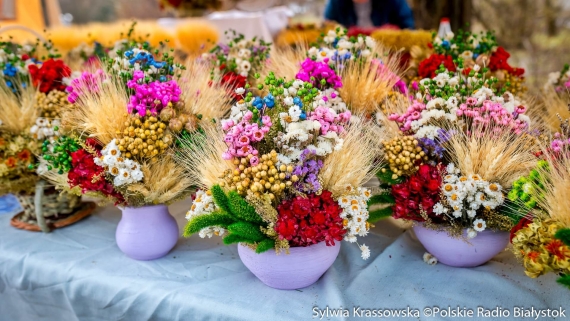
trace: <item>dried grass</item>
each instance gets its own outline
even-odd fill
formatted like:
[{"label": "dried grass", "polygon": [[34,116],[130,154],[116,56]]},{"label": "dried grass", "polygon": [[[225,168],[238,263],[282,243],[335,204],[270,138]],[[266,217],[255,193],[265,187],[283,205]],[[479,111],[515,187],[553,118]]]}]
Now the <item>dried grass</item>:
[{"label": "dried grass", "polygon": [[192,60],[188,62],[179,82],[181,89],[185,112],[192,114],[197,114],[202,115],[205,120],[219,119],[228,113],[231,108],[231,98],[226,87],[219,85],[209,85],[210,81],[210,71],[209,66]]},{"label": "dried grass", "polygon": [[301,64],[307,57],[308,46],[303,43],[298,43],[298,45],[294,47],[290,47],[278,48],[274,50],[269,60],[261,74],[263,80],[270,72],[274,72],[276,76],[283,77],[288,80],[295,79],[296,75],[299,71],[301,67]]},{"label": "dried grass", "polygon": [[340,95],[353,113],[358,114],[370,115],[377,111],[381,103],[385,100],[397,81],[401,72],[398,65],[399,58],[397,54],[388,55],[380,45],[373,51],[382,59],[383,65],[380,65],[367,61],[361,64],[357,63],[352,63],[336,67],[344,85],[338,89]]},{"label": "dried grass", "polygon": [[22,134],[29,131],[30,127],[34,125],[39,115],[39,110],[36,108],[35,103],[36,90],[31,86],[22,87],[19,83],[13,81],[13,85],[17,88],[18,94],[14,93],[10,87],[2,80],[0,83],[0,118],[2,130],[14,134]]},{"label": "dried grass", "polygon": [[125,123],[129,117],[126,110],[129,99],[126,91],[123,85],[113,75],[107,74],[104,81],[98,83],[100,89],[97,93],[86,89],[82,91],[86,94],[80,96],[76,103],[76,107],[65,113],[62,118],[62,123],[63,127],[96,138],[101,144],[106,145],[115,138],[119,138],[126,126]]},{"label": "dried grass", "polygon": [[184,169],[174,162],[173,158],[169,155],[164,156],[141,164],[141,170],[143,171],[144,177],[142,182],[128,185],[123,194],[129,206],[138,206],[152,204],[168,204],[185,197],[190,193],[193,185],[193,181],[182,174]]},{"label": "dried grass", "polygon": [[207,189],[214,185],[219,183],[221,177],[226,170],[234,170],[233,162],[222,159],[222,154],[227,150],[227,146],[224,141],[224,134],[221,128],[212,125],[204,128],[205,132],[205,136],[198,138],[192,142],[182,141],[182,148],[175,157],[176,161],[184,168],[182,175],[194,183],[197,187]]},{"label": "dried grass", "polygon": [[537,168],[541,175],[546,178],[543,183],[544,188],[541,192],[544,197],[538,197],[537,205],[546,211],[550,217],[560,222],[570,229],[570,156],[566,153],[562,153],[555,155],[550,155],[546,147],[544,151],[550,160],[548,169]]},{"label": "dried grass", "polygon": [[454,163],[461,171],[463,175],[479,174],[484,180],[491,182],[496,182],[506,188],[510,187],[514,181],[522,175],[526,175],[536,164],[536,159],[531,150],[536,146],[537,142],[536,138],[526,134],[521,135],[517,135],[506,129],[502,129],[500,133],[495,132],[493,128],[479,129],[475,128],[472,135],[468,135],[461,130],[456,130],[447,143],[444,144],[447,151],[448,161]]},{"label": "dried grass", "polygon": [[385,130],[371,122],[363,120],[351,122],[350,126],[346,130],[342,150],[334,152],[326,158],[320,173],[323,188],[332,192],[334,197],[338,197],[346,192],[345,188],[349,185],[356,187],[361,186],[375,176],[382,166],[382,155],[381,142],[386,136]]},{"label": "dried grass", "polygon": [[540,93],[539,97],[543,108],[536,110],[539,112],[545,126],[549,130],[555,132],[560,131],[561,120],[570,119],[570,109],[568,104],[570,103],[570,93],[562,93],[562,95],[557,94],[553,89]]}]

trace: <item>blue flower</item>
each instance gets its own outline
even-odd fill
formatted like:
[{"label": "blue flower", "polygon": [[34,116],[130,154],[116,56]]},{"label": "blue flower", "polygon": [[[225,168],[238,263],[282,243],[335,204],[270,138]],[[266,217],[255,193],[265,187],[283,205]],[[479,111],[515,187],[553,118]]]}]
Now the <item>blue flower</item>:
[{"label": "blue flower", "polygon": [[265,104],[268,108],[273,108],[275,104],[274,99],[274,97],[270,94],[269,94],[263,99]]},{"label": "blue flower", "polygon": [[302,103],[300,98],[298,97],[294,97],[293,99],[293,103],[296,105],[300,106]]},{"label": "blue flower", "polygon": [[302,120],[306,120],[307,116],[305,112],[306,111],[302,111],[299,117],[301,121]]},{"label": "blue flower", "polygon": [[263,103],[262,99],[258,96],[257,97],[256,96],[252,102],[252,105],[259,110],[263,108]]},{"label": "blue flower", "polygon": [[160,81],[161,82],[166,82],[167,80],[166,76],[162,75],[162,77],[161,75],[159,79]]},{"label": "blue flower", "polygon": [[18,71],[17,68],[10,63],[7,63],[3,71],[4,75],[10,77],[15,77]]},{"label": "blue flower", "polygon": [[449,48],[450,46],[449,41],[447,40],[443,40],[441,45],[446,48]]},{"label": "blue flower", "polygon": [[480,54],[474,53],[473,55],[473,59],[477,59],[477,58],[479,55]]}]

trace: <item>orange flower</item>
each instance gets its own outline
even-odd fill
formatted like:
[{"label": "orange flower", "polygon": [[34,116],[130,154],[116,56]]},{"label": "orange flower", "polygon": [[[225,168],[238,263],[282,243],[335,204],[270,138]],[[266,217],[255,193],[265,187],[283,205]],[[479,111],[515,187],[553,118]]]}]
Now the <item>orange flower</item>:
[{"label": "orange flower", "polygon": [[6,159],[5,164],[10,168],[12,168],[16,166],[17,162],[16,158],[12,157],[8,157],[10,158]]},{"label": "orange flower", "polygon": [[539,257],[540,253],[533,251],[528,253],[527,257],[534,262],[536,262],[536,259]]},{"label": "orange flower", "polygon": [[561,240],[556,239],[551,241],[547,246],[546,244],[546,250],[556,257],[561,260],[563,260],[569,257],[569,250]]},{"label": "orange flower", "polygon": [[2,139],[0,136],[0,147],[5,145],[5,141],[3,137]]},{"label": "orange flower", "polygon": [[31,152],[27,149],[25,149],[23,150],[17,154],[18,159],[24,162],[29,162],[31,159]]}]

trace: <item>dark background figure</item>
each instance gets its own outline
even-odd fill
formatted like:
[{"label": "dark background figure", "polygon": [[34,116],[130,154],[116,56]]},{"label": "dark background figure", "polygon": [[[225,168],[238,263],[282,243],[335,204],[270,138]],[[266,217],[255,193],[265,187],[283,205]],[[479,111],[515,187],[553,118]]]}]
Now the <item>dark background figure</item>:
[{"label": "dark background figure", "polygon": [[415,26],[413,14],[406,0],[328,0],[325,10],[325,19],[335,21],[347,27],[351,27],[355,26],[367,28],[372,27],[379,27],[386,24],[397,26],[402,29],[413,29]]}]

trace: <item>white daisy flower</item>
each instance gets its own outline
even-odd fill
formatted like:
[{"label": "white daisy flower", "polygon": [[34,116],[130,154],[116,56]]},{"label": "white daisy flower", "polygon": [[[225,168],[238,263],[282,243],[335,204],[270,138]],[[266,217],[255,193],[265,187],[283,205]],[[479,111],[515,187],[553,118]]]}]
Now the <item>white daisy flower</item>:
[{"label": "white daisy flower", "polygon": [[433,211],[436,215],[440,215],[446,212],[447,209],[440,203],[439,202],[435,204],[433,208]]},{"label": "white daisy flower", "polygon": [[245,89],[242,87],[240,87],[236,89],[235,92],[235,93],[239,95],[243,95],[245,93]]},{"label": "white daisy flower", "polygon": [[485,230],[486,226],[486,222],[482,219],[477,219],[473,221],[473,229],[478,232],[481,232]]},{"label": "white daisy flower", "polygon": [[423,261],[429,265],[434,265],[438,263],[437,257],[436,259],[431,253],[425,252],[423,256]]},{"label": "white daisy flower", "polygon": [[474,218],[476,215],[476,211],[474,210],[467,210],[467,214],[469,218]]},{"label": "white daisy flower", "polygon": [[467,230],[467,238],[470,239],[471,239],[477,236],[477,231],[473,230],[475,229],[470,228],[468,229]]},{"label": "white daisy flower", "polygon": [[365,260],[369,258],[370,256],[370,251],[368,247],[364,244],[363,243],[360,247],[361,253],[361,257]]}]

